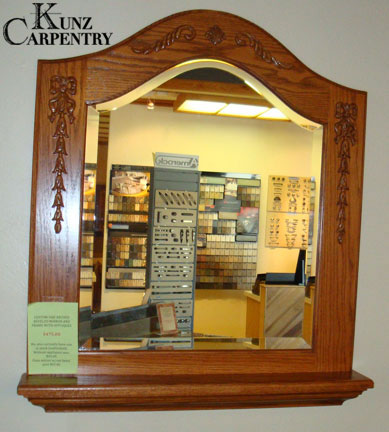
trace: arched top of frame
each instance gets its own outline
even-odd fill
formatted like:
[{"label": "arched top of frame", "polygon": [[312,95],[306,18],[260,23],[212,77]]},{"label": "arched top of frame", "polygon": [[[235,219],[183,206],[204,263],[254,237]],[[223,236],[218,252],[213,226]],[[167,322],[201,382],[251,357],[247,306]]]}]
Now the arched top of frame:
[{"label": "arched top of frame", "polygon": [[154,23],[121,42],[100,52],[76,58],[63,60],[67,62],[83,62],[86,66],[84,89],[85,101],[89,104],[102,103],[119,97],[135,89],[165,71],[183,63],[202,58],[220,60],[238,67],[258,80],[293,110],[305,117],[322,124],[327,123],[331,91],[335,88],[343,87],[324,78],[312,71],[295,57],[285,46],[257,25],[237,16],[224,12],[208,10],[191,10],[172,15]]}]

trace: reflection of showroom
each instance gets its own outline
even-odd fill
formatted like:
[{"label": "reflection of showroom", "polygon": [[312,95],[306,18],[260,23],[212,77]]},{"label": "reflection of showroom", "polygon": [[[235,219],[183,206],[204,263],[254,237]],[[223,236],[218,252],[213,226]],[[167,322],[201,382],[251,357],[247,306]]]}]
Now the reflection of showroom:
[{"label": "reflection of showroom", "polygon": [[[162,149],[172,153],[199,154],[198,213],[196,219],[196,248],[187,252],[195,256],[193,286],[189,292],[183,291],[176,300],[165,288],[165,298],[162,286],[152,288],[151,301],[176,301],[176,312],[181,329],[200,334],[215,334],[227,337],[246,337],[248,333],[246,326],[248,293],[252,291],[259,273],[294,273],[300,248],[307,251],[306,277],[315,275],[315,257],[316,249],[318,196],[315,186],[320,179],[321,147],[322,133],[299,116],[298,126],[283,115],[278,119],[256,121],[261,112],[274,112],[275,95],[271,103],[241,79],[226,71],[204,68],[174,77],[120,108],[113,103],[99,112],[89,109],[86,157],[86,169],[96,169],[98,152],[106,152],[105,168],[105,188],[104,215],[97,218],[104,219],[104,246],[99,259],[93,251],[93,236],[86,228],[84,234],[83,258],[89,265],[96,257],[103,269],[97,280],[101,282],[101,311],[140,306],[145,292],[150,286],[151,244],[148,238],[150,214],[154,212],[154,199],[150,199],[147,189],[153,176],[153,155]],[[81,307],[93,304],[89,286],[97,281],[91,265],[82,267]],[[240,318],[230,325],[211,325],[209,305],[226,317],[230,314],[227,303],[231,304]],[[216,112],[196,110],[183,112],[183,104],[190,101],[218,103]],[[84,200],[84,228],[92,223]],[[251,108],[251,112],[230,111],[222,115],[223,108]],[[302,314],[304,299],[298,291],[299,309]],[[183,311],[193,310],[190,319],[182,319]],[[234,100],[242,104],[226,105]],[[302,336],[301,324],[296,334]],[[184,94],[189,88],[196,93]],[[275,219],[281,219],[281,223],[275,224]],[[94,215],[94,208],[88,211]]]}]

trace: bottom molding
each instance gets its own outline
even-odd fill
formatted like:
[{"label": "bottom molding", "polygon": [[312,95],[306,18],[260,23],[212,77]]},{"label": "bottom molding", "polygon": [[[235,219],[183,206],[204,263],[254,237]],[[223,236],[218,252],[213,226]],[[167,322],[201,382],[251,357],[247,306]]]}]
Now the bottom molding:
[{"label": "bottom molding", "polygon": [[313,374],[230,375],[140,376],[86,376],[66,377],[43,375],[31,375],[23,374],[18,385],[18,394],[27,398],[32,404],[40,406],[49,412],[80,411],[138,411],[248,408],[340,405],[346,400],[357,397],[364,391],[374,386],[373,381],[353,370],[351,373]]}]

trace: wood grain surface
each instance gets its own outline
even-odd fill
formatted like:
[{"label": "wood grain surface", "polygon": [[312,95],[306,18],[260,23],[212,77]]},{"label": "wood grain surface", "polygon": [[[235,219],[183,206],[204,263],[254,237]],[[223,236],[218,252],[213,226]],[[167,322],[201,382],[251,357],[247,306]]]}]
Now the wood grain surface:
[{"label": "wood grain surface", "polygon": [[163,410],[249,408],[328,405],[339,405],[348,399],[356,397],[368,388],[372,387],[372,381],[356,372],[345,374],[274,374],[265,376],[259,375],[203,375],[174,377],[170,376],[143,377],[113,376],[81,376],[74,378],[23,375],[19,384],[18,392],[27,398],[34,404],[41,406],[47,411],[86,411]]}]

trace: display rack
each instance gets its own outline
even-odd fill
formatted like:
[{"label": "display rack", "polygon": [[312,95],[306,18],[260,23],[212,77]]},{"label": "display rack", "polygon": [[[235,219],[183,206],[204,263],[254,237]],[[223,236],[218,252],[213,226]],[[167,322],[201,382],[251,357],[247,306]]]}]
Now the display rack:
[{"label": "display rack", "polygon": [[84,170],[84,191],[83,200],[82,223],[81,259],[80,280],[80,289],[91,289],[94,281],[95,281],[95,275],[93,269],[93,256],[94,240],[96,196],[96,173],[97,165],[93,163],[86,163]]},{"label": "display rack", "polygon": [[147,236],[148,228],[149,194],[151,171],[150,167],[122,165],[112,165],[110,177],[110,188],[108,200],[107,226],[106,284],[105,289],[121,289],[144,290],[146,282]]},{"label": "display rack", "polygon": [[[184,171],[173,169],[154,168],[152,191],[153,202],[152,209],[152,227],[150,241],[151,254],[149,254],[149,264],[150,272],[148,280],[148,285],[151,289],[150,301],[161,303],[174,303],[177,320],[177,326],[182,336],[188,335],[185,347],[192,346],[194,303],[194,293],[196,274],[196,244],[198,220],[199,173],[195,171]],[[182,347],[182,342],[178,346],[173,340],[169,340],[175,348]],[[161,344],[157,341],[150,341],[151,344],[156,343]]]},{"label": "display rack", "polygon": [[307,276],[311,275],[312,261],[312,248],[315,204],[316,188],[315,177],[301,177],[281,175],[269,175],[268,182],[268,188],[267,211],[265,240],[266,247],[273,248],[303,249],[307,251],[306,268],[306,272]]},{"label": "display rack", "polygon": [[307,249],[312,244],[313,228],[313,219],[315,196],[315,182],[314,178],[308,177],[293,177],[282,175],[270,175],[268,182],[267,216],[266,227],[266,247],[273,247]]},{"label": "display rack", "polygon": [[196,289],[251,289],[255,281],[257,270],[258,233],[261,184],[260,176],[252,174],[238,174],[210,172],[203,172],[200,181],[199,220],[197,248],[197,258]]}]

